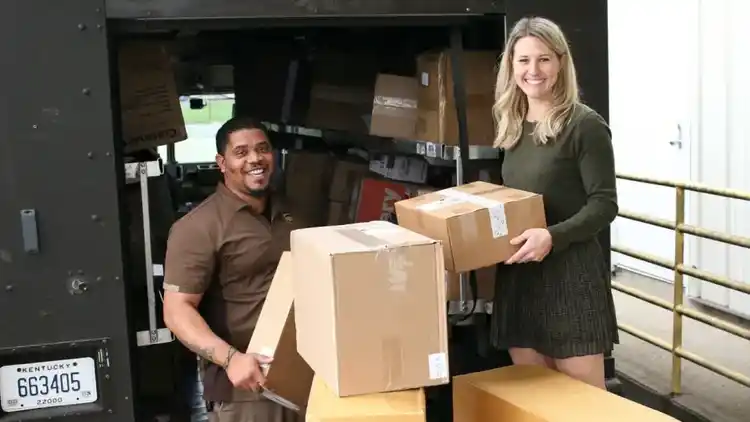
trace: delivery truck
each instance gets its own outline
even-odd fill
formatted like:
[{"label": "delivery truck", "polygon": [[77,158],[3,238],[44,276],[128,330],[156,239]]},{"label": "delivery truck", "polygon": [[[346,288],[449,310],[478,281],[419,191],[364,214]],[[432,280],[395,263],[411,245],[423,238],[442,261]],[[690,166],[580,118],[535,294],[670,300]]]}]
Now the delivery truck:
[{"label": "delivery truck", "polygon": [[[485,105],[493,98],[493,66],[502,49],[509,24],[526,15],[542,15],[557,21],[568,34],[577,63],[584,101],[608,118],[606,0],[213,0],[72,0],[68,1],[10,0],[0,6],[4,87],[0,105],[0,270],[0,422],[56,419],[79,422],[185,421],[200,417],[201,404],[195,357],[168,330],[161,319],[161,287],[166,240],[171,224],[212,192],[221,175],[209,156],[204,162],[179,162],[174,149],[189,136],[185,110],[203,110],[208,95],[231,95],[235,115],[250,115],[265,122],[282,166],[278,182],[312,225],[394,218],[393,201],[423,192],[479,179],[496,180],[503,157],[492,145],[492,124]],[[451,318],[451,371],[465,373],[508,364],[508,354],[489,347],[487,328],[491,302],[491,270],[457,275],[447,304]],[[428,417],[437,421],[451,421],[450,386],[428,390]],[[610,386],[617,388],[612,358],[606,363]],[[602,234],[603,245],[609,249],[608,233]]]}]

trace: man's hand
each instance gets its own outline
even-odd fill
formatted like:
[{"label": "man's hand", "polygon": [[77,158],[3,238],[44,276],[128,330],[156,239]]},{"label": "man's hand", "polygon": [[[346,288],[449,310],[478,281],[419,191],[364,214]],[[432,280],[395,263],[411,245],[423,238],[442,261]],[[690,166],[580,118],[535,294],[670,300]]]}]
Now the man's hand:
[{"label": "man's hand", "polygon": [[231,359],[226,370],[229,379],[235,388],[245,389],[249,389],[256,392],[265,384],[265,377],[260,365],[270,363],[272,358],[260,355],[252,354],[246,354],[237,352]]},{"label": "man's hand", "polygon": [[513,245],[523,244],[519,250],[511,257],[504,264],[509,264],[533,262],[540,262],[548,255],[552,247],[552,239],[548,230],[540,228],[532,228],[525,231],[520,235],[509,242]]}]

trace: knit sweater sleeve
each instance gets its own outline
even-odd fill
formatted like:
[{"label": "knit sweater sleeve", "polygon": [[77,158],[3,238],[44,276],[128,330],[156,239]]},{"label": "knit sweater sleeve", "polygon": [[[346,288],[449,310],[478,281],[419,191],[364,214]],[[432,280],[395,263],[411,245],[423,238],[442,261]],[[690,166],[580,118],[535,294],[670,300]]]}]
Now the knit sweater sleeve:
[{"label": "knit sweater sleeve", "polygon": [[586,240],[595,236],[604,229],[616,218],[618,211],[614,155],[610,128],[602,117],[595,113],[589,113],[580,120],[573,133],[573,150],[579,167],[580,177],[586,196],[586,202],[580,210],[569,218],[553,225],[548,228],[552,238],[554,252],[564,250],[572,243]]}]

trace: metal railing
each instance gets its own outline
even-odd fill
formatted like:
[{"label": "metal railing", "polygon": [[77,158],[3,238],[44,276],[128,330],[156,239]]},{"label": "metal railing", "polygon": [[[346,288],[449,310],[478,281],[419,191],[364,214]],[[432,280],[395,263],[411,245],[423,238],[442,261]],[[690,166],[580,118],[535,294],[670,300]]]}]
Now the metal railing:
[{"label": "metal railing", "polygon": [[617,174],[618,179],[666,187],[675,188],[675,220],[671,221],[623,211],[617,214],[621,217],[674,231],[674,260],[670,261],[659,257],[615,245],[611,247],[612,251],[662,267],[673,270],[673,303],[615,281],[611,282],[613,289],[672,312],[673,316],[672,344],[626,324],[618,324],[618,329],[672,353],[671,391],[675,395],[681,394],[682,386],[682,359],[687,360],[745,386],[750,387],[750,377],[710,361],[683,348],[683,317],[688,317],[741,338],[750,340],[750,330],[699,311],[684,306],[684,279],[685,275],[721,286],[732,290],[750,294],[750,285],[739,282],[685,265],[685,234],[750,249],[750,238],[731,235],[694,226],[685,223],[685,196],[688,191],[713,195],[726,198],[750,201],[750,193],[735,190],[711,188],[703,185],[648,178],[622,174]]}]

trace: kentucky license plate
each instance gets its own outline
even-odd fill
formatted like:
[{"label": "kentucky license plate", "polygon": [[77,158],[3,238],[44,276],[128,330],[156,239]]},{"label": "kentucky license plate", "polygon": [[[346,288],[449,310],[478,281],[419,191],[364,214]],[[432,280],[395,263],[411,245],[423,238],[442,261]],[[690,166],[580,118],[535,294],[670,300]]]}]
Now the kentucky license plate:
[{"label": "kentucky license plate", "polygon": [[0,404],[3,411],[8,412],[13,412],[53,407],[75,405],[95,402],[98,397],[96,372],[94,358],[82,358],[12,365],[0,367]]}]

